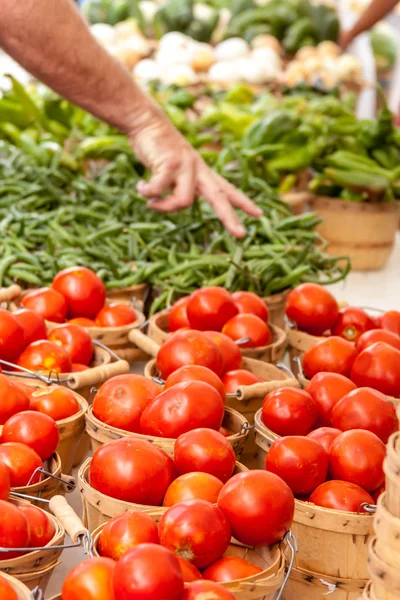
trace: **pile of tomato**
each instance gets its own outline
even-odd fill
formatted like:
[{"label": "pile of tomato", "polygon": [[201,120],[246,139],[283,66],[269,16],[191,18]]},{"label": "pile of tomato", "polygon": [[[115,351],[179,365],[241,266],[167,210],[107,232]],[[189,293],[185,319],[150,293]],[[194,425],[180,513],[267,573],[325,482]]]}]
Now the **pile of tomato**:
[{"label": "pile of tomato", "polygon": [[[32,548],[40,548],[44,547],[54,538],[56,531],[54,522],[47,513],[40,509],[28,504],[22,504],[18,506],[4,499],[0,499],[1,524],[0,527],[0,547],[5,548],[27,548],[26,552],[20,551],[1,552],[1,561],[8,560],[22,556]],[[10,597],[1,595],[1,584],[0,587],[0,598],[6,600]]]}]

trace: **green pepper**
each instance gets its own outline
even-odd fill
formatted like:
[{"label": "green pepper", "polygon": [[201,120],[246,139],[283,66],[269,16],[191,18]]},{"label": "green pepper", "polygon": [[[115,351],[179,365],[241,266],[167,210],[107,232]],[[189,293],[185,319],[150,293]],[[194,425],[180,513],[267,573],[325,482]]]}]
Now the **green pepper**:
[{"label": "green pepper", "polygon": [[164,30],[164,32],[177,31],[184,31],[189,27],[193,20],[193,0],[168,0],[156,13],[157,20],[159,24]]},{"label": "green pepper", "polygon": [[268,164],[268,169],[274,172],[286,172],[284,171],[293,172],[302,170],[309,167],[311,164],[315,154],[315,146],[312,144],[301,148],[290,149],[281,156],[271,160]]},{"label": "green pepper", "polygon": [[219,21],[219,17],[216,11],[213,16],[207,20],[202,20],[198,19],[192,20],[188,27],[185,30],[185,34],[197,41],[202,42],[209,43],[212,37],[212,35]]},{"label": "green pepper", "polygon": [[277,109],[264,118],[254,122],[243,137],[241,146],[245,149],[253,149],[266,144],[273,144],[280,140],[284,134],[294,130],[299,124],[299,117],[293,113],[289,111]]},{"label": "green pepper", "polygon": [[366,193],[373,200],[377,200],[381,198],[390,187],[390,183],[388,179],[383,176],[362,171],[333,169],[325,169],[324,173],[333,183],[347,188],[357,193]]},{"label": "green pepper", "polygon": [[310,17],[303,17],[291,25],[286,32],[283,41],[283,45],[286,52],[293,55],[297,52],[303,39],[307,37],[317,39],[317,30]]}]

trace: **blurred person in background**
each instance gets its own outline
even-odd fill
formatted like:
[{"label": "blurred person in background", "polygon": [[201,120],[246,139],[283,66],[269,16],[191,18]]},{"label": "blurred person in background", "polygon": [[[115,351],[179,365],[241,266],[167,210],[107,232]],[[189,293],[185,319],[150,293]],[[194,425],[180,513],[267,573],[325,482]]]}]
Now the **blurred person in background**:
[{"label": "blurred person in background", "polygon": [[340,40],[340,45],[344,51],[357,36],[369,30],[388,15],[395,7],[398,3],[399,0],[373,0],[366,8],[352,28],[341,33]]}]

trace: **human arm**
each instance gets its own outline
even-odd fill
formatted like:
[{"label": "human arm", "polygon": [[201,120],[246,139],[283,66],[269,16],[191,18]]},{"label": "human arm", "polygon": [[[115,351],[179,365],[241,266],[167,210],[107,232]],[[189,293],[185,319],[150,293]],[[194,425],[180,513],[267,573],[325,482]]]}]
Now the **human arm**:
[{"label": "human arm", "polygon": [[[231,206],[238,207],[256,217],[262,213],[246,196],[210,169],[174,127],[156,103],[140,89],[126,70],[97,43],[73,2],[67,0],[0,0],[0,46],[28,71],[58,93],[126,134],[136,155],[152,172],[151,181],[139,183],[139,190],[149,201],[149,206],[161,211],[170,211],[189,206],[197,195],[202,195],[211,206],[229,231],[240,238],[245,232]],[[163,198],[164,192],[170,192],[167,197]]]},{"label": "human arm", "polygon": [[352,28],[346,31],[342,32],[340,39],[340,46],[344,49],[359,35],[364,32],[371,29],[376,24],[391,12],[397,4],[399,0],[373,0],[366,8],[358,20]]}]

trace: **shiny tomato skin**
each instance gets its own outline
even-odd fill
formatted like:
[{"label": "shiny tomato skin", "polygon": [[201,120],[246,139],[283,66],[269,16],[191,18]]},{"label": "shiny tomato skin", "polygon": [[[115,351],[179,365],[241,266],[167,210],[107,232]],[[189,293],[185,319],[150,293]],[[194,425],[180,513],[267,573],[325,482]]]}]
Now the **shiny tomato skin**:
[{"label": "shiny tomato skin", "polygon": [[243,361],[241,352],[239,347],[232,339],[220,332],[210,331],[206,331],[203,333],[216,343],[222,354],[223,363],[221,372],[224,374],[232,370],[241,369]]},{"label": "shiny tomato skin", "polygon": [[398,350],[400,350],[400,337],[394,333],[383,329],[374,329],[369,331],[364,334],[357,340],[356,347],[359,353],[367,348],[377,342],[384,342],[392,346]]},{"label": "shiny tomato skin", "polygon": [[167,379],[168,376],[180,367],[188,365],[201,365],[209,368],[219,376],[221,375],[223,366],[223,359],[221,351],[217,344],[201,331],[188,330],[175,333],[161,348],[158,353],[156,361],[157,367],[163,379]]},{"label": "shiny tomato skin", "polygon": [[369,492],[374,491],[382,485],[385,479],[383,468],[383,461],[385,457],[385,445],[376,435],[371,432],[362,430],[351,430],[343,433],[334,440],[329,451],[330,471],[333,479],[341,480],[356,484]]},{"label": "shiny tomato skin", "polygon": [[249,371],[242,369],[236,369],[225,373],[222,378],[222,382],[223,382],[226,393],[236,393],[239,387],[251,385],[262,382],[263,380]]},{"label": "shiny tomato skin", "polygon": [[128,510],[122,514],[116,516],[106,523],[100,534],[98,544],[98,551],[100,555],[117,561],[131,549],[139,544],[146,543],[159,544],[158,528],[154,519],[145,513],[132,510]]},{"label": "shiny tomato skin", "polygon": [[205,568],[220,558],[228,548],[231,537],[231,531],[227,517],[218,507],[206,501],[193,499],[184,501],[169,508],[160,520],[159,528],[160,543],[199,568]]},{"label": "shiny tomato skin", "polygon": [[198,381],[187,381],[175,385],[158,395],[144,410],[140,419],[140,430],[142,434],[160,437],[177,438],[182,434],[194,429],[204,427],[219,430],[224,416],[224,404],[219,393],[208,384]]},{"label": "shiny tomato skin", "polygon": [[261,470],[252,470],[234,475],[225,485],[220,494],[218,501],[218,505],[227,517],[232,529],[232,534],[235,539],[248,546],[271,545],[281,540],[290,528],[293,520],[294,510],[294,496],[288,485],[279,477],[272,473]]},{"label": "shiny tomato skin", "polygon": [[354,307],[348,307],[340,310],[335,324],[332,329],[332,334],[335,336],[340,336],[349,341],[356,342],[364,332],[377,328],[376,327],[375,321],[362,309]]},{"label": "shiny tomato skin", "polygon": [[378,489],[371,492],[371,496],[373,499],[373,504],[377,504],[379,497],[384,493],[386,488],[385,483],[383,485],[378,488]]},{"label": "shiny tomato skin", "polygon": [[393,311],[388,311],[382,315],[378,319],[378,323],[381,328],[396,334],[396,335],[400,336],[400,312],[392,310]]},{"label": "shiny tomato skin", "polygon": [[350,512],[366,512],[359,508],[363,503],[374,504],[373,498],[362,488],[358,485],[343,481],[331,480],[320,485],[311,495],[309,501],[318,506],[335,510]]},{"label": "shiny tomato skin", "polygon": [[25,347],[25,342],[24,329],[13,315],[13,314],[6,310],[0,309],[0,329],[1,333],[0,344],[0,359],[10,362],[14,362]]},{"label": "shiny tomato skin", "polygon": [[303,370],[306,377],[310,379],[320,372],[334,372],[345,376],[349,376],[354,362],[357,356],[357,351],[354,345],[341,337],[333,336],[319,342],[307,350],[303,357]]},{"label": "shiny tomato skin", "polygon": [[138,319],[134,309],[127,305],[119,303],[110,303],[102,308],[96,317],[95,322],[97,327],[119,327],[132,324]]},{"label": "shiny tomato skin", "polygon": [[43,339],[47,339],[47,332],[44,318],[39,313],[23,308],[12,313],[14,317],[23,329],[24,331],[24,343],[25,347],[35,341]]},{"label": "shiny tomato skin", "polygon": [[343,431],[347,431],[353,429],[360,429],[372,431],[386,444],[390,436],[400,428],[396,414],[396,408],[388,399],[385,395],[371,388],[358,388],[348,394],[339,401],[333,409],[332,414],[332,425]]},{"label": "shiny tomato skin", "polygon": [[226,322],[233,317],[238,314],[238,310],[229,292],[220,287],[206,287],[195,291],[189,298],[187,305],[187,315],[190,325],[194,329],[204,331],[210,330],[221,331]]},{"label": "shiny tomato skin", "polygon": [[10,478],[9,471],[6,465],[0,462],[0,500],[7,500],[9,496],[10,492]]},{"label": "shiny tomato skin", "polygon": [[327,476],[329,463],[328,454],[320,444],[314,440],[303,436],[288,436],[277,440],[273,443],[266,457],[266,469],[282,478],[296,495],[302,495],[310,493],[325,481]]},{"label": "shiny tomato skin", "polygon": [[189,295],[180,299],[173,304],[168,314],[168,332],[174,332],[184,327],[190,329],[190,324],[187,315],[187,306],[189,299]]},{"label": "shiny tomato skin", "polygon": [[29,345],[18,358],[17,364],[22,367],[34,371],[43,372],[47,374],[51,372],[56,373],[69,373],[71,370],[72,363],[68,352],[56,343],[45,340],[39,340]]},{"label": "shiny tomato skin", "polygon": [[269,311],[267,306],[263,300],[258,296],[251,292],[243,291],[239,291],[232,294],[232,298],[234,301],[238,309],[240,314],[253,314],[258,317],[265,322],[268,323],[269,317]]},{"label": "shiny tomato skin", "polygon": [[176,468],[179,474],[189,473],[195,471],[212,474],[224,483],[230,478],[235,468],[236,460],[235,454],[231,444],[220,432],[206,428],[198,428],[183,434],[176,440],[174,451],[174,459]]},{"label": "shiny tomato skin", "polygon": [[180,502],[193,499],[201,499],[216,505],[216,503],[220,492],[224,484],[216,477],[207,473],[197,472],[191,472],[180,476],[172,482],[166,492],[162,506],[169,507],[177,504]]},{"label": "shiny tomato skin", "polygon": [[84,317],[78,317],[71,319],[67,322],[78,325],[82,327],[88,328],[95,327],[96,325],[95,320]]},{"label": "shiny tomato skin", "polygon": [[28,521],[30,533],[30,537],[28,547],[32,548],[37,547],[45,547],[53,538],[56,532],[56,529],[53,521],[47,513],[32,505],[21,505],[19,508]]},{"label": "shiny tomato skin", "polygon": [[155,382],[141,375],[131,374],[127,374],[114,377],[105,382],[99,389],[93,401],[93,414],[96,418],[105,423],[116,428],[136,433],[140,433],[140,419],[144,409],[160,394],[160,388]]},{"label": "shiny tomato skin", "polygon": [[21,305],[25,308],[33,311],[41,316],[47,321],[61,323],[65,321],[67,313],[67,302],[63,295],[52,288],[46,288],[44,287],[27,293],[21,300]]},{"label": "shiny tomato skin", "polygon": [[62,600],[118,600],[114,593],[113,587],[112,578],[116,563],[110,559],[101,557],[96,557],[85,560],[76,566],[67,576],[64,581],[62,589]]},{"label": "shiny tomato skin", "polygon": [[203,578],[201,573],[193,564],[186,560],[178,556],[177,557],[182,571],[184,582],[189,583],[195,581],[201,580]]},{"label": "shiny tomato skin", "polygon": [[49,341],[56,343],[65,349],[68,353],[72,363],[78,363],[88,365],[91,363],[93,356],[93,346],[92,341],[87,331],[82,327],[76,324],[66,323],[55,327],[51,330],[48,336]]},{"label": "shiny tomato skin", "polygon": [[31,479],[33,473],[38,468],[43,468],[43,463],[39,455],[32,449],[24,444],[13,442],[0,444],[0,461],[4,463],[9,469],[10,481],[11,488],[18,487],[25,487],[28,483],[31,480],[31,484],[39,482],[41,476],[39,472]]},{"label": "shiny tomato skin", "polygon": [[[20,511],[18,507],[6,501],[0,500],[0,547],[7,548],[27,548],[29,543],[29,538],[30,534],[28,521],[25,515]],[[6,553],[2,553],[2,560],[6,560],[20,556],[24,554],[23,552],[8,552]]]},{"label": "shiny tomato skin", "polygon": [[266,346],[270,344],[272,340],[272,334],[267,324],[260,318],[252,314],[238,314],[226,323],[223,328],[222,333],[226,335],[235,341],[245,338],[250,338],[246,343],[241,343],[240,348],[250,348]]},{"label": "shiny tomato skin", "polygon": [[182,600],[235,600],[235,596],[227,589],[220,584],[214,582],[203,580],[205,581],[195,581],[188,584],[185,588]]},{"label": "shiny tomato skin", "polygon": [[31,393],[30,402],[30,409],[47,415],[58,421],[71,417],[80,411],[80,406],[73,392],[70,390],[61,386],[55,385],[37,389]]},{"label": "shiny tomato skin", "polygon": [[18,600],[18,597],[16,592],[9,582],[5,578],[0,575],[0,598],[4,598],[6,600]]},{"label": "shiny tomato skin", "polygon": [[226,403],[226,396],[225,389],[221,380],[213,371],[205,367],[197,365],[190,365],[181,367],[172,373],[167,379],[164,386],[164,390],[184,381],[202,381],[214,387],[221,396],[222,402]]},{"label": "shiny tomato skin", "polygon": [[113,583],[116,600],[180,600],[184,589],[183,574],[177,557],[165,547],[153,544],[140,544],[126,553],[116,565],[113,577]]},{"label": "shiny tomato skin", "polygon": [[318,422],[322,425],[330,425],[331,413],[334,406],[338,402],[348,393],[356,389],[357,386],[348,378],[340,374],[327,372],[320,372],[315,375],[307,385],[305,389],[312,397],[316,403],[319,414]]},{"label": "shiny tomato skin", "polygon": [[60,440],[60,433],[55,420],[51,417],[36,411],[24,411],[13,416],[4,424],[1,436],[1,443],[14,442],[18,442],[26,445],[33,449],[40,457],[44,461],[51,457],[56,450]]},{"label": "shiny tomato skin", "polygon": [[400,351],[393,347],[383,342],[378,342],[368,347],[359,354],[354,362],[351,372],[351,378],[358,387],[371,387],[387,395],[396,397],[400,397]]},{"label": "shiny tomato skin", "polygon": [[86,317],[92,319],[100,312],[104,305],[106,297],[106,292],[105,287],[101,279],[92,271],[86,267],[76,266],[65,269],[57,274],[52,283],[52,288],[59,292],[65,297],[67,304],[67,313],[69,318],[80,317]]},{"label": "shiny tomato skin", "polygon": [[311,439],[319,443],[324,449],[328,454],[333,441],[343,432],[339,429],[330,427],[321,427],[310,432],[307,436],[307,438]]},{"label": "shiny tomato skin", "polygon": [[293,290],[289,294],[286,301],[286,313],[289,319],[295,323],[299,329],[314,335],[321,335],[332,328],[336,321],[339,310],[338,305],[334,297],[322,285],[311,283],[305,283],[298,286]]},{"label": "shiny tomato skin", "polygon": [[89,369],[90,367],[87,365],[85,365],[77,363],[72,363],[71,368],[71,372],[74,373],[85,371]]},{"label": "shiny tomato skin", "polygon": [[203,579],[219,582],[228,582],[246,578],[261,573],[263,569],[241,558],[234,556],[229,556],[221,558],[207,568],[203,573]]},{"label": "shiny tomato skin", "polygon": [[310,432],[317,420],[318,416],[318,412],[317,407],[312,397],[305,391],[299,388],[284,387],[271,391],[264,399],[261,417],[265,426],[278,435],[282,436],[291,435],[305,435]]},{"label": "shiny tomato skin", "polygon": [[91,486],[108,496],[134,503],[156,506],[161,504],[166,491],[174,476],[174,467],[172,459],[162,450],[158,448],[148,441],[131,437],[126,437],[108,443],[100,447],[94,454],[91,462],[89,482]]},{"label": "shiny tomato skin", "polygon": [[222,426],[221,426],[219,430],[219,434],[220,432],[226,439],[226,437],[230,437],[232,434],[228,429]]},{"label": "shiny tomato skin", "polygon": [[20,387],[6,376],[0,373],[0,425],[2,425],[12,416],[22,411],[29,410],[30,401],[26,392]]}]

